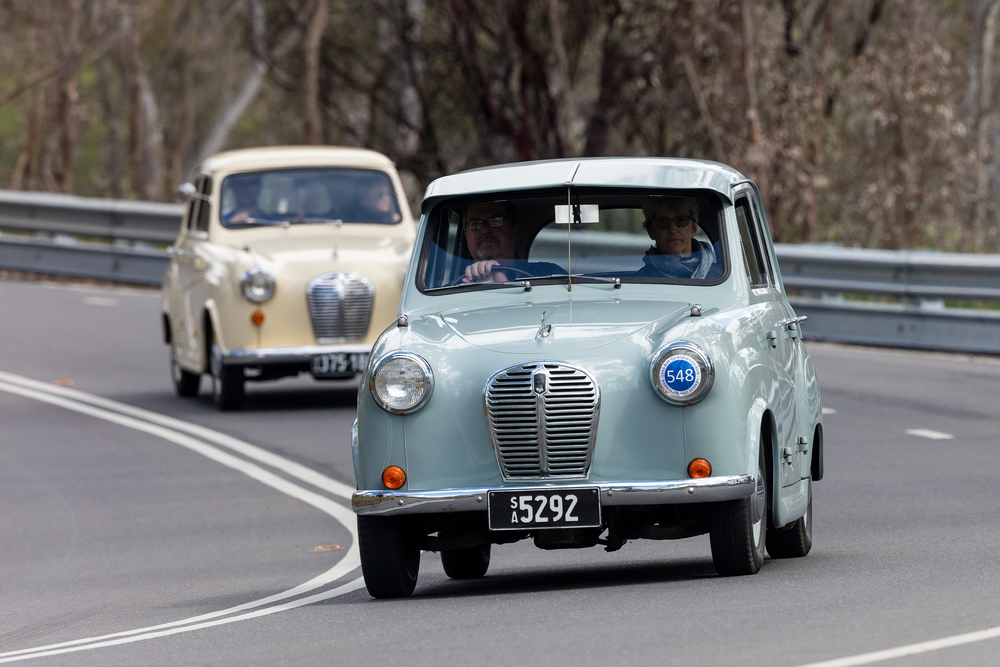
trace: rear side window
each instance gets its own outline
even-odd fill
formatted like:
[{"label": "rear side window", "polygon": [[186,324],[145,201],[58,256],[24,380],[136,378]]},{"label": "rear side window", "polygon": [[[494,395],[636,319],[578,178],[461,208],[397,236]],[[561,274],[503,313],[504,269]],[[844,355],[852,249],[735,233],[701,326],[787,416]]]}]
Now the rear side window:
[{"label": "rear side window", "polygon": [[740,234],[740,238],[744,261],[746,268],[748,280],[753,287],[762,287],[767,285],[766,265],[754,219],[747,199],[742,198],[737,201],[735,211]]},{"label": "rear side window", "polygon": [[209,177],[204,177],[199,189],[201,197],[201,204],[198,215],[196,227],[198,231],[208,231],[211,208],[210,198],[212,191],[212,179]]}]

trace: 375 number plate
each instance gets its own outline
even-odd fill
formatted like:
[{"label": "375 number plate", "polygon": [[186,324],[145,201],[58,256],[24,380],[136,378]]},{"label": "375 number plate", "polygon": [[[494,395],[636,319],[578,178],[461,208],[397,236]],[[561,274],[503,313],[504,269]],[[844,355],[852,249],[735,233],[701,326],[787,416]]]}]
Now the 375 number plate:
[{"label": "375 number plate", "polygon": [[342,377],[364,372],[368,363],[369,353],[325,353],[314,355],[311,360],[311,373],[315,378],[330,377]]},{"label": "375 number plate", "polygon": [[518,530],[538,528],[600,527],[601,523],[601,510],[598,488],[561,488],[556,490],[536,490],[488,491],[489,526],[491,530]]}]

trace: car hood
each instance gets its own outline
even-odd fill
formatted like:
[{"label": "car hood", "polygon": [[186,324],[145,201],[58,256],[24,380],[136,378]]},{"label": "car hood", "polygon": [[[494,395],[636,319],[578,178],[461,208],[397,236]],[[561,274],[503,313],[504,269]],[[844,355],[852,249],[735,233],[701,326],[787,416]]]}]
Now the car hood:
[{"label": "car hood", "polygon": [[384,257],[388,254],[395,255],[409,255],[412,242],[403,238],[379,237],[335,236],[328,234],[318,234],[314,236],[301,236],[292,238],[272,239],[260,239],[247,244],[247,248],[255,255],[274,265],[305,265],[314,264],[326,266],[337,260],[345,264],[352,264],[368,261],[374,256]]},{"label": "car hood", "polygon": [[[470,345],[493,352],[523,354],[567,353],[596,348],[628,337],[645,328],[657,329],[670,326],[690,313],[690,303],[662,301],[608,299],[580,301],[565,300],[557,302],[502,305],[488,308],[442,311],[439,316],[446,326]],[[550,325],[551,329],[545,333],[542,325]]]}]

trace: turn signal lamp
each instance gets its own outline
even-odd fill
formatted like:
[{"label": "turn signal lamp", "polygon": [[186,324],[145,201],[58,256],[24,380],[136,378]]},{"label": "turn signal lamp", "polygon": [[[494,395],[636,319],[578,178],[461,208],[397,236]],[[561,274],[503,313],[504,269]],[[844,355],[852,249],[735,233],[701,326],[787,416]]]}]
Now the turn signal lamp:
[{"label": "turn signal lamp", "polygon": [[405,482],[406,476],[403,470],[397,466],[389,466],[384,471],[382,475],[382,481],[387,488],[394,490],[400,488]]},{"label": "turn signal lamp", "polygon": [[251,319],[252,323],[256,326],[261,326],[265,319],[264,313],[259,310],[255,310],[252,314]]},{"label": "turn signal lamp", "polygon": [[688,473],[691,478],[703,478],[711,476],[712,468],[710,463],[706,459],[700,458],[696,458],[689,463],[688,468]]}]

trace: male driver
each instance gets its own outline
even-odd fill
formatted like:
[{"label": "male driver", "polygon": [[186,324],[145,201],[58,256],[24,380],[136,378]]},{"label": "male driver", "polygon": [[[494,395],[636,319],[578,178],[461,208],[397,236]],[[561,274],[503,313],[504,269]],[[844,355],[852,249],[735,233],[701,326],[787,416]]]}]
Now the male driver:
[{"label": "male driver", "polygon": [[230,224],[244,224],[250,222],[255,218],[261,217],[258,202],[261,186],[261,177],[257,174],[250,173],[246,174],[239,174],[226,178],[225,187],[231,191],[234,199],[232,209],[227,212],[223,212],[223,222]]},{"label": "male driver", "polygon": [[481,202],[470,204],[466,211],[464,222],[465,238],[474,262],[466,268],[462,283],[481,282],[507,282],[508,278],[504,270],[495,268],[513,264],[518,231],[512,208],[505,202]]}]

